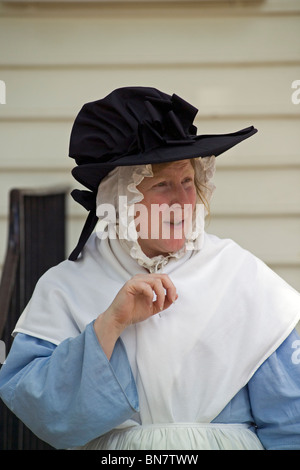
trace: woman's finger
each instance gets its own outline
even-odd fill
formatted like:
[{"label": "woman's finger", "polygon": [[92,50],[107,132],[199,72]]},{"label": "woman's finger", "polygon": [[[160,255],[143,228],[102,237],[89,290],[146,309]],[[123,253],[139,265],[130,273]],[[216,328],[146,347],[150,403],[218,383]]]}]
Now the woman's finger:
[{"label": "woman's finger", "polygon": [[170,303],[176,302],[174,301],[177,300],[178,296],[176,288],[174,284],[171,280],[169,276],[165,275],[163,275],[163,280],[164,286],[167,292],[167,296]]},{"label": "woman's finger", "polygon": [[154,298],[153,304],[157,311],[161,311],[163,309],[165,302],[166,292],[162,282],[161,279],[156,278],[153,282],[152,287],[156,298]]},{"label": "woman's finger", "polygon": [[164,308],[166,308],[172,304],[178,297],[175,285],[173,283],[167,274],[159,274],[158,276],[161,281],[164,291],[165,296],[164,301]]},{"label": "woman's finger", "polygon": [[171,280],[168,275],[164,274],[153,274],[148,276],[148,280],[151,284],[155,294],[157,300],[154,300],[154,304],[156,311],[160,311],[169,307],[178,297],[177,293],[176,288]]},{"label": "woman's finger", "polygon": [[136,295],[141,294],[148,298],[148,305],[154,309],[152,313],[156,313],[160,311],[169,307],[178,297],[175,286],[171,280],[168,275],[155,273],[156,274],[139,274],[134,276],[128,283],[132,294]]}]

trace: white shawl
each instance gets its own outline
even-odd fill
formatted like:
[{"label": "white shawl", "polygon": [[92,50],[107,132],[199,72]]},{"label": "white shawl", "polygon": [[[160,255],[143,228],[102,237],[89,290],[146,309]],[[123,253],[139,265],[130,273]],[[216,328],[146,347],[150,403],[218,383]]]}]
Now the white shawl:
[{"label": "white shawl", "polygon": [[[296,325],[300,316],[300,295],[257,258],[230,240],[222,240],[212,235],[205,234],[203,248],[197,252],[187,252],[180,260],[172,259],[164,269],[176,286],[179,297],[175,304],[161,314],[126,329],[122,336],[137,385],[140,404],[140,418],[142,424],[177,422],[211,422],[233,397],[249,380],[258,368],[280,345]],[[39,280],[32,298],[17,324],[14,333],[21,332],[47,340],[57,345],[66,338],[80,334],[86,326],[108,307],[123,284],[134,274],[146,271],[121,248],[118,240],[100,240],[93,234],[84,250],[84,256],[76,262],[66,261],[51,269]]]}]

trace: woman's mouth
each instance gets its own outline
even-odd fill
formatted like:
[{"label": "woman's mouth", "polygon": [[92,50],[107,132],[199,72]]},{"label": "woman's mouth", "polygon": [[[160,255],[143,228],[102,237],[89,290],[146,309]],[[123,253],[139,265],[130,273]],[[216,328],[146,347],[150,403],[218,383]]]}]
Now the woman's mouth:
[{"label": "woman's mouth", "polygon": [[180,227],[184,224],[184,220],[179,220],[181,221],[164,221],[164,223],[168,224],[175,227]]}]

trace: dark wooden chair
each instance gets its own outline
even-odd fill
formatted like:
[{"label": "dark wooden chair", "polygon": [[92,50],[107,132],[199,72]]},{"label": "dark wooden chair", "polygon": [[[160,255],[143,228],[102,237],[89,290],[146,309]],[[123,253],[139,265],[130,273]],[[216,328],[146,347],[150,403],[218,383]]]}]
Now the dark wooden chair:
[{"label": "dark wooden chair", "polygon": [[[6,353],[8,353],[12,342],[11,334],[19,317],[31,296],[37,281],[46,270],[65,259],[66,212],[65,203],[68,188],[64,187],[41,189],[12,189],[10,196],[8,242],[0,286],[0,332],[1,346],[5,345]],[[15,450],[52,449],[49,445],[38,439],[6,406],[0,399],[0,450]]]}]

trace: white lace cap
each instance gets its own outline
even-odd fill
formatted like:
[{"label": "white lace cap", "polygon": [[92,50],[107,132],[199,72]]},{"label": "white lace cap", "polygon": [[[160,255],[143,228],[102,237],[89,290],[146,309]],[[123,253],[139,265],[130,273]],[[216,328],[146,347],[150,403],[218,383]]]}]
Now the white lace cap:
[{"label": "white lace cap", "polygon": [[[197,199],[197,206],[205,210],[195,212],[193,219],[193,225],[191,233],[184,246],[178,251],[165,256],[159,255],[152,258],[147,257],[142,250],[138,242],[138,237],[135,226],[133,205],[143,200],[143,195],[136,187],[147,177],[153,177],[152,164],[146,165],[141,165],[117,167],[108,174],[102,181],[99,186],[96,201],[98,222],[96,226],[96,234],[101,239],[106,237],[119,239],[120,243],[140,265],[145,267],[151,272],[156,272],[168,263],[171,258],[179,259],[185,254],[187,250],[197,250],[201,249],[203,243],[204,225],[204,221],[207,211],[199,197]],[[206,201],[209,203],[216,186],[211,181],[215,171],[215,156],[200,158],[195,159],[195,175],[197,180],[201,187],[201,191]]]}]

